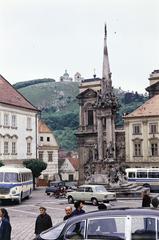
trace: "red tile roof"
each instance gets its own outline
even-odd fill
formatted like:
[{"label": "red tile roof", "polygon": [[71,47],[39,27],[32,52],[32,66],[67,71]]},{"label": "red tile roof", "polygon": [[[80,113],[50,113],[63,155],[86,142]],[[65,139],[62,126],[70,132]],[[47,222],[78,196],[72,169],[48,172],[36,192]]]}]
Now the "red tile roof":
[{"label": "red tile roof", "polygon": [[78,170],[79,168],[79,159],[75,158],[68,158],[68,159],[71,163],[75,170]]},{"label": "red tile roof", "polygon": [[41,120],[39,118],[38,123],[38,132],[41,133],[52,133],[51,129]]},{"label": "red tile roof", "polygon": [[138,108],[129,114],[124,117],[126,119],[128,118],[141,117],[158,116],[159,116],[159,95],[156,95],[154,96],[148,100],[142,105]]},{"label": "red tile roof", "polygon": [[0,103],[2,103],[11,105],[15,106],[32,110],[38,111],[24,96],[15,89],[14,88],[1,74],[0,77]]}]

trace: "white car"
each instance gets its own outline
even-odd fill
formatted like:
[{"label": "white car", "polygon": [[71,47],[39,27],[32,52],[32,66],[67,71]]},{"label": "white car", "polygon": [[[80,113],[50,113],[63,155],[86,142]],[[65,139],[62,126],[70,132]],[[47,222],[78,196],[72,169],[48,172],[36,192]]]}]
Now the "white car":
[{"label": "white car", "polygon": [[116,200],[116,193],[114,192],[108,192],[104,186],[102,185],[82,185],[78,187],[76,191],[72,191],[67,193],[67,195],[68,203],[72,203],[75,201],[80,200],[88,202],[92,202],[93,205],[98,205],[98,202],[107,202]]}]

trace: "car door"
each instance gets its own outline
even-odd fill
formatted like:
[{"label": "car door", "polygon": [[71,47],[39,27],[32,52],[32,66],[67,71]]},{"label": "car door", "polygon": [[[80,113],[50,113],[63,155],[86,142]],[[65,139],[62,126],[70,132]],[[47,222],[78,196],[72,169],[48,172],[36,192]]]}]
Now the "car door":
[{"label": "car door", "polygon": [[87,201],[91,201],[93,195],[93,191],[92,187],[85,187],[84,199],[83,200]]},{"label": "car door", "polygon": [[84,240],[85,238],[85,237],[86,221],[79,221],[81,222],[77,222],[68,227],[64,235],[64,240],[66,240],[73,239],[71,240],[79,239]]},{"label": "car door", "polygon": [[72,195],[73,199],[76,200],[85,200],[83,199],[84,197],[84,187],[79,187],[77,190],[69,194]]}]

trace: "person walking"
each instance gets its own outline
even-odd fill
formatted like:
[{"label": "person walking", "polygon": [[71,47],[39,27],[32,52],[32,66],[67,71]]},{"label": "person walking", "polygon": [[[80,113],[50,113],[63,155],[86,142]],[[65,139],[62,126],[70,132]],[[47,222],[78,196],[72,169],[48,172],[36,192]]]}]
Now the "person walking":
[{"label": "person walking", "polygon": [[52,222],[51,217],[46,213],[46,209],[45,207],[41,207],[39,208],[40,212],[40,213],[37,218],[35,224],[35,231],[36,237],[42,232],[52,227]]},{"label": "person walking", "polygon": [[66,214],[63,219],[64,221],[71,217],[72,217],[72,207],[71,206],[67,206],[65,209],[65,212]]},{"label": "person walking", "polygon": [[0,240],[11,240],[11,228],[10,221],[7,210],[4,208],[0,208]]},{"label": "person walking", "polygon": [[144,190],[143,194],[142,203],[142,207],[150,207],[151,201],[151,197],[149,195],[149,191],[148,190]]},{"label": "person walking", "polygon": [[81,215],[79,214],[83,214],[86,212],[82,209],[83,207],[83,201],[80,200],[80,201],[75,202],[74,205],[75,209],[72,214],[74,216]]}]

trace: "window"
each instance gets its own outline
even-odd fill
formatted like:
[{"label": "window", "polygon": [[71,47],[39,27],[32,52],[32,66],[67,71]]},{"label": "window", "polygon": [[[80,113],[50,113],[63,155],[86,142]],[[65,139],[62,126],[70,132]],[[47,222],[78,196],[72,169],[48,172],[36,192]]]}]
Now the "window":
[{"label": "window", "polygon": [[4,126],[7,127],[9,126],[9,114],[6,114],[5,112],[4,117]]},{"label": "window", "polygon": [[151,156],[158,156],[158,144],[156,143],[151,143]]},{"label": "window", "polygon": [[141,217],[136,216],[134,217],[132,217],[132,221],[131,225],[132,233],[131,232],[132,239],[147,239],[156,240],[156,221],[157,219],[151,217],[139,216]]},{"label": "window", "polygon": [[85,190],[85,192],[93,192],[92,188],[90,187],[86,187]]},{"label": "window", "polygon": [[9,149],[9,142],[5,141],[4,144],[4,154],[8,154],[9,152],[8,153]]},{"label": "window", "polygon": [[131,178],[135,178],[135,172],[129,172],[128,177]]},{"label": "window", "polygon": [[72,225],[66,232],[64,239],[84,239],[84,232],[85,222],[83,221],[79,222],[78,222]]},{"label": "window", "polygon": [[159,172],[148,172],[148,177],[151,178],[159,178]]},{"label": "window", "polygon": [[12,142],[12,154],[16,154],[16,142]]},{"label": "window", "polygon": [[52,162],[53,160],[53,152],[48,152],[48,162]]},{"label": "window", "polygon": [[31,122],[31,118],[29,117],[27,117],[27,130],[31,130],[32,129]]},{"label": "window", "polygon": [[31,154],[31,143],[29,142],[27,142],[27,154]]},{"label": "window", "polygon": [[12,123],[11,124],[12,128],[16,128],[17,126],[17,122],[16,115],[12,115]]},{"label": "window", "polygon": [[137,124],[139,125],[136,124],[134,125],[133,126],[133,134],[136,135],[141,134],[141,125]]},{"label": "window", "polygon": [[84,192],[84,187],[80,187],[76,190],[79,192]]},{"label": "window", "polygon": [[149,130],[151,134],[153,134],[157,133],[157,124],[153,123],[154,124],[149,124]]},{"label": "window", "polygon": [[138,143],[135,142],[134,145],[134,156],[137,156],[135,157],[140,156],[141,156],[141,143],[140,142]]},{"label": "window", "polygon": [[122,218],[117,217],[115,218],[111,217],[109,218],[105,218],[95,219],[89,220],[88,225],[87,235],[87,239],[109,239],[107,238],[114,239],[125,239],[125,218],[120,217]]},{"label": "window", "polygon": [[50,141],[50,137],[47,137],[47,141],[49,142]]},{"label": "window", "polygon": [[139,171],[137,173],[137,178],[147,178],[147,172],[143,172]]},{"label": "window", "polygon": [[88,110],[88,126],[92,126],[93,124],[93,110]]},{"label": "window", "polygon": [[39,153],[39,160],[41,160],[42,162],[43,158],[43,152],[41,150]]},{"label": "window", "polygon": [[43,141],[43,137],[41,135],[40,137],[40,141]]}]

